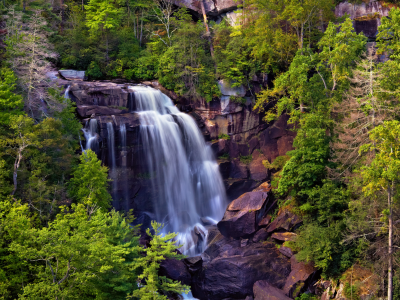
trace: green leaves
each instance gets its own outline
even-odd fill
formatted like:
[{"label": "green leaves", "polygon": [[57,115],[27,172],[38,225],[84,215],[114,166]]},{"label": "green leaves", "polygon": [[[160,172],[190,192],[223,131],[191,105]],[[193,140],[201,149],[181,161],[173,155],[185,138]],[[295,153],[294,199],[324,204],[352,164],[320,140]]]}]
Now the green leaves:
[{"label": "green leaves", "polygon": [[378,52],[382,55],[385,51],[389,57],[396,60],[400,59],[400,9],[394,6],[390,11],[388,17],[383,17],[381,20],[381,24],[379,27],[379,31],[377,36],[377,40]]},{"label": "green leaves", "polygon": [[399,141],[400,133],[400,121],[385,121],[383,125],[378,126],[371,131],[370,136],[370,140],[374,143],[361,146],[360,152],[364,152],[370,150],[375,150],[375,156],[370,165],[362,168],[362,174],[364,181],[363,191],[365,195],[370,196],[374,195],[379,190],[386,190],[394,181],[398,181],[400,178],[400,139]]},{"label": "green leaves", "polygon": [[5,68],[0,69],[0,126],[9,125],[11,116],[23,114],[23,104],[22,97],[14,93],[15,88],[17,79],[12,70]]},{"label": "green leaves", "polygon": [[156,222],[152,221],[151,225],[154,231],[153,235],[149,229],[147,229],[147,233],[152,239],[149,247],[143,249],[145,255],[137,259],[134,269],[140,268],[143,270],[141,274],[138,278],[140,281],[142,286],[131,294],[128,298],[136,298],[146,300],[164,300],[168,299],[165,293],[171,292],[180,294],[188,292],[188,287],[177,282],[162,276],[158,276],[158,271],[161,262],[167,258],[181,259],[185,256],[176,253],[176,250],[182,245],[176,246],[173,240],[178,234],[170,233],[164,235],[161,233],[162,225]]},{"label": "green leaves", "polygon": [[108,168],[101,165],[101,162],[93,151],[90,150],[83,152],[80,158],[80,163],[76,170],[73,173],[73,177],[70,181],[69,189],[71,194],[78,202],[87,205],[88,209],[92,210],[98,207],[104,210],[108,209],[110,207],[111,197],[108,191]]},{"label": "green leaves", "polygon": [[90,29],[92,34],[98,34],[99,30],[104,30],[116,29],[120,24],[120,19],[123,8],[119,5],[123,2],[119,0],[90,0],[86,6],[85,5],[87,18],[86,23]]}]

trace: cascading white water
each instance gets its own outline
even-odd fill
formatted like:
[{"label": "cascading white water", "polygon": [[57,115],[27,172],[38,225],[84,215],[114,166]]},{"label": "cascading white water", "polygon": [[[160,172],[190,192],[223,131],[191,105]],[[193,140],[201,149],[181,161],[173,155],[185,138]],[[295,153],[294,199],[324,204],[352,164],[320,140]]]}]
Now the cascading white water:
[{"label": "cascading white water", "polygon": [[[121,163],[122,173],[126,173],[127,158],[126,129],[126,125],[121,123],[120,126],[120,130],[121,152]],[[119,181],[122,185],[120,188],[123,192],[124,207],[125,211],[129,211],[129,188],[128,183],[125,176],[124,177],[121,181]]]},{"label": "cascading white water", "polygon": [[98,127],[97,120],[95,119],[90,119],[90,120],[86,122],[85,128],[81,130],[83,130],[86,142],[85,150],[89,150],[90,149],[96,152],[98,149],[99,144],[98,141],[98,136],[99,138],[98,131]]},{"label": "cascading white water", "polygon": [[124,124],[120,124],[120,131],[121,143],[122,151],[126,151],[126,125]]},{"label": "cascading white water", "polygon": [[225,189],[217,165],[210,148],[205,142],[194,120],[189,116],[179,111],[168,97],[159,91],[148,87],[136,86],[131,88],[134,92],[131,98],[139,115],[140,123],[140,139],[145,151],[144,156],[153,187],[155,203],[154,208],[157,221],[166,224],[165,231],[178,232],[177,242],[184,245],[182,249],[184,254],[191,256],[201,253],[206,245],[207,230],[200,222],[201,217],[207,217],[215,223],[220,220],[224,212],[226,203]]},{"label": "cascading white water", "polygon": [[115,142],[114,129],[112,123],[107,123],[107,131],[108,135],[107,144],[109,152],[109,166],[110,170],[111,170],[115,169],[116,165],[115,148]]},{"label": "cascading white water", "polygon": [[64,98],[66,99],[70,99],[69,93],[70,89],[70,85],[69,84],[64,93]]}]

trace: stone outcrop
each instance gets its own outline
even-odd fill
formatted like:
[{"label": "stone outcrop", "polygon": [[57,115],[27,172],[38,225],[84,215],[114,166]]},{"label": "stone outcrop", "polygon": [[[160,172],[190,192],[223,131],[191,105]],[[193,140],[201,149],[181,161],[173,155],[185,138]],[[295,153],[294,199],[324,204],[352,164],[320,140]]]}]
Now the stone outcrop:
[{"label": "stone outcrop", "polygon": [[58,71],[62,78],[69,80],[73,80],[75,81],[79,80],[82,81],[86,79],[85,72],[85,71],[67,70],[60,70]]},{"label": "stone outcrop", "polygon": [[254,296],[254,300],[287,300],[291,299],[286,296],[282,290],[272,285],[267,281],[266,280],[262,280],[256,282],[253,287]]},{"label": "stone outcrop", "polygon": [[[226,12],[232,11],[236,9],[240,3],[233,0],[213,0],[215,1],[208,0],[203,1],[204,5],[205,11],[208,16],[215,17]],[[202,14],[201,7],[199,0],[174,0],[173,3],[179,6],[188,8],[199,14]]]},{"label": "stone outcrop", "polygon": [[388,16],[390,9],[390,5],[385,5],[383,1],[377,1],[373,0],[368,3],[363,2],[359,4],[350,3],[346,1],[341,3],[336,6],[335,11],[335,15],[338,17],[344,17],[347,13],[353,21],[355,30],[358,33],[363,32],[367,37],[371,39],[375,39],[377,34],[378,28],[381,23],[381,18]]},{"label": "stone outcrop", "polygon": [[304,289],[306,283],[312,281],[313,277],[316,273],[317,270],[311,262],[309,263],[298,262],[295,256],[290,257],[291,265],[291,271],[283,288],[284,293],[289,297],[296,298]]},{"label": "stone outcrop", "polygon": [[[272,219],[268,216],[268,209],[274,201],[270,196],[270,185],[264,183],[252,191],[244,194],[229,205],[221,222],[216,226],[208,226],[209,234],[207,239],[208,247],[201,256],[185,259],[185,263],[192,277],[191,286],[193,296],[201,300],[244,299],[293,299],[301,293],[313,287],[318,278],[318,274],[312,263],[298,262],[291,249],[285,246],[281,246],[282,242],[293,239],[296,235],[292,232],[301,221],[299,217],[286,209],[282,209],[273,222],[263,221]],[[264,225],[260,228],[261,220]]]},{"label": "stone outcrop", "polygon": [[227,209],[223,218],[218,224],[218,229],[224,236],[236,238],[248,236],[256,232],[258,228],[258,224],[264,215],[271,197],[270,198],[269,192],[261,191],[252,191],[254,192],[245,193],[237,199],[231,202]]}]

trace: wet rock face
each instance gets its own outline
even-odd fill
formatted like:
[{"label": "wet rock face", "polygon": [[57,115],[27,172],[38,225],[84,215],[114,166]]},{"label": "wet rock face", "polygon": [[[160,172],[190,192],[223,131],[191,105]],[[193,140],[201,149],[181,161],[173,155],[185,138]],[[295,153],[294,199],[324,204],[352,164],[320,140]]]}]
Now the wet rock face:
[{"label": "wet rock face", "polygon": [[254,285],[253,289],[254,295],[254,300],[288,300],[292,298],[287,297],[282,290],[274,286],[267,281],[265,280],[260,280],[262,281],[257,281]]}]

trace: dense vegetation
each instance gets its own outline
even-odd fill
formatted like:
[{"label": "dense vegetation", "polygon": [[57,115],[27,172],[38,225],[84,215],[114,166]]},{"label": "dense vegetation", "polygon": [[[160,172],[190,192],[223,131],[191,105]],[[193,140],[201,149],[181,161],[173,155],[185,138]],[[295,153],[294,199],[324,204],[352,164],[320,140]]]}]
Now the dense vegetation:
[{"label": "dense vegetation", "polygon": [[[152,243],[148,248],[139,245],[138,230],[128,224],[133,220],[130,212],[120,213],[110,210],[107,170],[91,151],[77,157],[81,125],[74,117],[74,104],[60,96],[61,92],[43,76],[52,66],[85,70],[90,79],[158,80],[164,86],[182,96],[194,99],[202,97],[209,101],[220,95],[216,81],[222,79],[233,85],[243,85],[254,98],[254,108],[270,122],[286,112],[297,131],[293,151],[273,162],[263,162],[267,168],[277,171],[273,177],[274,192],[280,200],[280,206],[289,208],[304,218],[296,241],[287,244],[298,252],[298,259],[312,261],[321,269],[323,278],[335,280],[356,264],[370,269],[378,278],[380,294],[394,300],[400,297],[399,241],[396,226],[399,222],[400,144],[399,104],[400,48],[400,9],[393,7],[388,18],[383,18],[377,39],[377,53],[371,48],[366,50],[366,37],[354,32],[352,20],[336,19],[332,12],[335,2],[330,0],[282,1],[250,0],[242,4],[237,24],[209,22],[208,30],[202,21],[195,22],[188,11],[161,0],[22,1],[19,5],[12,5],[14,1],[4,0],[2,4],[4,26],[0,78],[0,295],[2,299],[126,299],[165,299],[166,295],[185,290],[180,284],[158,277],[157,270],[162,257],[179,257],[171,241],[175,235],[160,236],[159,224],[153,224]],[[253,78],[265,78],[267,74],[274,81],[263,84],[263,90],[255,95]],[[380,63],[378,57],[383,53],[391,59]],[[350,284],[346,288],[356,295],[357,289]]]}]

